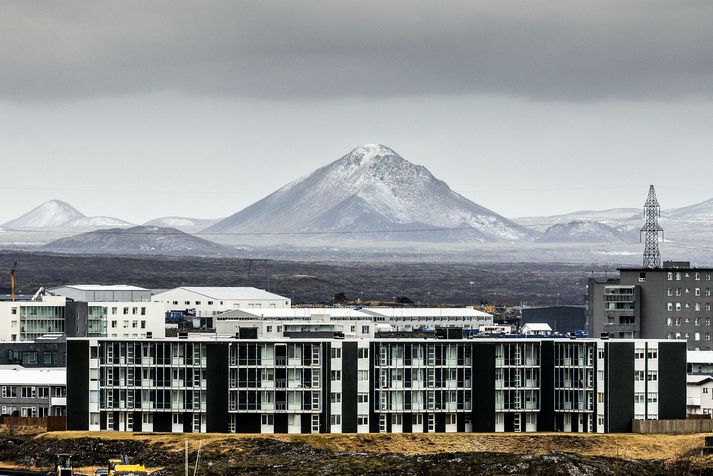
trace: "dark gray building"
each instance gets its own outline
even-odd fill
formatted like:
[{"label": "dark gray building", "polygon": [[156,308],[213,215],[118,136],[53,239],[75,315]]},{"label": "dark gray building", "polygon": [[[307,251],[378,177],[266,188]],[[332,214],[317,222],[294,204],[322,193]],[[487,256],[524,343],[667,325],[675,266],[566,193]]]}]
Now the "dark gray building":
[{"label": "dark gray building", "polygon": [[561,334],[570,333],[582,330],[586,330],[586,307],[582,305],[577,306],[571,305],[563,305],[559,306],[550,306],[523,308],[520,321],[521,325],[536,323],[547,323],[553,331]]},{"label": "dark gray building", "polygon": [[685,339],[692,350],[713,350],[712,334],[713,300],[711,293],[713,286],[713,268],[694,268],[687,262],[665,261],[662,268],[651,269],[643,268],[619,268],[619,278],[590,278],[588,282],[587,313],[587,324],[591,335],[596,337],[606,335],[616,338],[670,339]]},{"label": "dark gray building", "polygon": [[26,368],[66,367],[66,339],[64,335],[50,335],[31,341],[0,341],[0,365],[21,365]]}]

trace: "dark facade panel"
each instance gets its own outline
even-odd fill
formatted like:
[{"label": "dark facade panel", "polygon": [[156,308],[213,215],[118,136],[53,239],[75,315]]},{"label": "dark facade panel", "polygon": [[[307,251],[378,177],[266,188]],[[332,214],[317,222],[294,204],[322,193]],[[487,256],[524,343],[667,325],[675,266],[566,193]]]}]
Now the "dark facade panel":
[{"label": "dark facade panel", "polygon": [[677,392],[673,390],[677,388],[685,388],[687,379],[686,368],[686,344],[682,342],[660,342],[658,350],[659,374],[659,412],[658,419],[686,419],[686,394],[683,392]]},{"label": "dark facade panel", "polygon": [[477,432],[490,432],[495,431],[495,344],[491,343],[474,343],[472,355],[473,375],[472,379],[473,385],[473,429]]},{"label": "dark facade panel", "polygon": [[607,370],[606,375],[607,395],[605,411],[606,431],[610,433],[620,433],[631,432],[632,422],[634,415],[634,342],[617,342],[611,341],[606,344],[608,351],[605,357]]},{"label": "dark facade panel", "polygon": [[342,374],[342,433],[357,433],[357,390],[358,374],[357,370],[358,356],[357,342],[344,342],[342,346],[342,363],[343,367]]},{"label": "dark facade panel", "polygon": [[541,345],[541,365],[540,384],[541,390],[540,411],[538,417],[538,430],[543,431],[555,431],[555,418],[554,403],[555,399],[554,382],[554,341],[543,341]]},{"label": "dark facade panel", "polygon": [[207,369],[206,398],[206,405],[209,410],[206,414],[206,430],[209,432],[227,432],[229,423],[228,412],[228,376],[229,372],[228,365],[229,360],[227,343],[208,343],[206,350]]},{"label": "dark facade panel", "polygon": [[67,430],[74,430],[85,431],[89,429],[89,340],[72,340],[67,343],[67,359],[68,363],[67,370]]}]

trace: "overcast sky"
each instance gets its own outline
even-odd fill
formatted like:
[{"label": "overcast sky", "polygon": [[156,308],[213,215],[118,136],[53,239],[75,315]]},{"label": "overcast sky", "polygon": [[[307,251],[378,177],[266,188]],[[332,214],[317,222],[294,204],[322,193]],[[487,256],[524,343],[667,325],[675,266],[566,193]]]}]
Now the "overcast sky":
[{"label": "overcast sky", "polygon": [[87,215],[111,215],[138,223],[160,216],[220,217],[234,213],[290,181],[336,159],[361,143],[384,143],[407,159],[425,166],[463,195],[506,216],[543,215],[586,209],[642,206],[650,182],[656,185],[662,206],[670,209],[713,197],[713,1],[696,1],[436,1],[165,1],[29,2],[20,0],[0,5],[0,222],[10,219],[51,198],[65,199]]}]

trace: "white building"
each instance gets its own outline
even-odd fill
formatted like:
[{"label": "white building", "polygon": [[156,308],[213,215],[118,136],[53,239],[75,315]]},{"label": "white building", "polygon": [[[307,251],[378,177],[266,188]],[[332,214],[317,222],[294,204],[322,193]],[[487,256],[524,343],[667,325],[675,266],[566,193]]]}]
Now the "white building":
[{"label": "white building", "polygon": [[709,375],[687,375],[687,414],[700,414],[713,415],[713,378]]},{"label": "white building", "polygon": [[521,329],[521,334],[525,335],[548,336],[552,334],[552,330],[549,324],[543,323],[529,323],[524,325]]},{"label": "white building", "polygon": [[404,308],[370,307],[361,309],[364,313],[374,316],[376,322],[388,324],[398,331],[408,331],[423,328],[433,329],[451,327],[461,327],[465,329],[478,329],[482,326],[493,324],[493,315],[477,310],[472,307],[458,308]]},{"label": "white building", "polygon": [[291,299],[260,289],[252,287],[180,287],[154,294],[151,299],[153,302],[164,303],[164,311],[177,311],[194,310],[196,317],[211,317],[222,312],[236,309],[245,310],[291,308]]},{"label": "white building", "polygon": [[238,334],[240,328],[253,327],[257,329],[258,338],[275,338],[295,332],[340,332],[349,337],[358,338],[369,338],[373,337],[376,327],[373,316],[360,310],[348,308],[285,308],[281,309],[263,309],[233,310],[215,316],[215,328],[218,335],[228,336]]},{"label": "white building", "polygon": [[5,365],[0,367],[0,414],[27,417],[61,416],[66,414],[66,368],[59,367],[53,368],[27,368],[17,365]]},{"label": "white building", "polygon": [[[44,294],[38,293],[35,301],[0,301],[0,340],[13,341],[24,341],[33,340],[47,334],[65,334],[71,337],[104,337],[145,338],[149,336],[160,338],[165,337],[165,311],[163,305],[145,300],[135,300],[117,301],[111,299],[131,299],[130,292],[136,298],[145,291],[141,288],[94,285],[79,285],[57,288]],[[98,300],[85,301],[75,298],[90,297]],[[73,298],[60,293],[71,294]]]},{"label": "white building", "polygon": [[690,374],[704,374],[713,375],[713,351],[688,350],[687,353],[687,372]]}]

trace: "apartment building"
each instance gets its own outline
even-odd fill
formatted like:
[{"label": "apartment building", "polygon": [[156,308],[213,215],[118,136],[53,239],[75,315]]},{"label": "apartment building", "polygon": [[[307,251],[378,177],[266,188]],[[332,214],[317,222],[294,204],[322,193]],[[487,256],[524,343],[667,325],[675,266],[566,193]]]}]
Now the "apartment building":
[{"label": "apartment building", "polygon": [[0,414],[27,417],[61,416],[66,414],[66,369],[57,367],[53,368],[27,368],[17,365],[0,365]]},{"label": "apartment building", "polygon": [[690,350],[713,350],[713,268],[694,268],[687,262],[664,261],[662,268],[620,268],[618,278],[592,278],[588,280],[587,312],[588,328],[592,336],[607,335],[612,338],[685,339]]},{"label": "apartment building", "polygon": [[253,332],[240,333],[247,338],[110,339],[68,339],[68,429],[82,430],[271,433],[566,431],[587,432],[631,432],[632,420],[686,418],[686,347],[682,341],[518,338],[383,338],[378,335],[361,338],[336,338],[305,332],[274,339],[257,339]]},{"label": "apartment building", "polygon": [[[0,341],[33,341],[49,334],[64,334],[71,337],[128,337],[141,338],[149,336],[160,337],[165,336],[165,315],[163,304],[148,302],[149,291],[138,288],[127,290],[125,286],[82,285],[56,288],[52,291],[38,294],[35,300],[25,301],[0,301]],[[61,294],[65,291],[72,296],[106,300],[80,301]],[[113,299],[124,299],[119,302]]]}]

